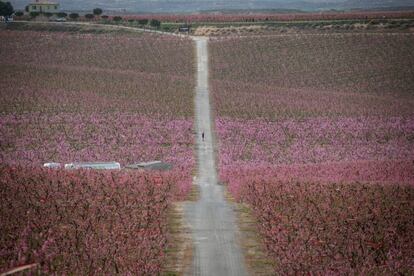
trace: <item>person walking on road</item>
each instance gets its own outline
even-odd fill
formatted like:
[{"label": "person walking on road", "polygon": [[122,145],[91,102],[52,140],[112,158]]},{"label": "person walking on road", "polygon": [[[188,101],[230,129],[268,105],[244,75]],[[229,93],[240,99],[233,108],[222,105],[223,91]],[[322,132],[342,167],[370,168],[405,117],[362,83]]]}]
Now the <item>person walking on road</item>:
[{"label": "person walking on road", "polygon": [[203,143],[205,139],[205,135],[203,131],[202,133],[202,139]]}]

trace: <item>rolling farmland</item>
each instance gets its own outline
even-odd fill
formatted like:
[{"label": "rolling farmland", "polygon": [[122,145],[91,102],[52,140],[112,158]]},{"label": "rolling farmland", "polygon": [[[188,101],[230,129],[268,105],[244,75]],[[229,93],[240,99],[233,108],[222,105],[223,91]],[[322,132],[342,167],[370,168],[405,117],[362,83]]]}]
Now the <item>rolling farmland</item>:
[{"label": "rolling farmland", "polygon": [[2,49],[7,55],[1,62],[2,70],[1,95],[2,125],[2,147],[0,159],[9,163],[39,163],[51,161],[70,162],[74,160],[99,159],[103,161],[117,160],[124,164],[142,159],[160,159],[180,165],[191,165],[192,91],[194,83],[192,75],[192,51],[189,56],[187,48],[191,49],[191,42],[149,35],[139,37],[94,35],[76,35],[65,33],[12,33],[1,33]]},{"label": "rolling farmland", "polygon": [[[155,275],[184,272],[205,275],[237,275],[266,273],[269,265],[274,274],[411,274],[414,270],[414,221],[414,74],[413,33],[408,30],[372,32],[361,30],[334,33],[329,30],[288,34],[186,38],[163,33],[116,32],[117,26],[106,32],[104,27],[95,33],[91,24],[87,33],[62,31],[72,23],[68,22],[50,32],[30,27],[31,31],[3,28],[0,32],[0,198],[0,243],[0,272],[21,269],[40,274],[124,274]],[[117,161],[122,165],[151,160],[161,160],[172,164],[173,169],[165,172],[42,169],[44,162]],[[182,203],[180,214],[171,214],[174,203],[187,199],[194,184],[196,200]],[[264,245],[266,253],[259,253],[258,268],[249,258]],[[242,241],[246,231],[256,231],[254,241]],[[247,221],[237,220],[233,214],[245,209]],[[237,203],[227,201],[226,188]],[[172,237],[174,231],[187,237]],[[167,259],[170,252],[178,256]]]},{"label": "rolling farmland", "polygon": [[212,42],[213,85],[215,90],[216,107],[221,116],[250,119],[261,118],[275,120],[287,118],[312,118],[321,116],[342,117],[350,117],[380,115],[390,116],[408,115],[412,114],[412,90],[414,86],[413,71],[414,56],[410,49],[414,42],[414,36],[410,34],[372,34],[347,33],[343,34],[307,34],[244,38],[241,42],[237,39],[223,39]]},{"label": "rolling farmland", "polygon": [[[1,200],[0,204],[1,230],[1,244],[0,271],[31,264],[41,273],[70,273],[77,271],[81,274],[159,274],[165,263],[165,252],[168,247],[167,213],[173,201],[184,199],[191,188],[193,164],[193,95],[194,83],[192,42],[188,40],[148,34],[125,35],[111,34],[86,34],[58,32],[1,31],[0,36],[1,43],[0,122]],[[174,165],[170,172],[150,173],[127,171],[111,172],[50,170],[41,168],[44,162],[103,161],[118,161],[123,165],[150,160],[163,160]]]},{"label": "rolling farmland", "polygon": [[414,174],[414,99],[412,95],[414,75],[414,56],[410,49],[414,42],[414,36],[410,34],[349,34],[292,35],[246,38],[221,38],[210,43],[213,102],[217,111],[216,123],[219,145],[220,176],[236,199],[249,205],[259,222],[259,229],[269,254],[276,264],[274,268],[277,274],[314,273],[406,273],[413,270],[414,246],[411,235],[413,230]]}]

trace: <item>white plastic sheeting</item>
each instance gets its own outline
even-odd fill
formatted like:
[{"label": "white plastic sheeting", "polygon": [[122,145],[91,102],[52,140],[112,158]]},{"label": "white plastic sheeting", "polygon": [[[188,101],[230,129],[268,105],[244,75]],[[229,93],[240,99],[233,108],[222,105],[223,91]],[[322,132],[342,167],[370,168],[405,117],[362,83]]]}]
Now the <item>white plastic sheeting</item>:
[{"label": "white plastic sheeting", "polygon": [[49,163],[45,163],[43,166],[43,167],[57,169],[62,167],[62,164],[60,163],[51,162]]},{"label": "white plastic sheeting", "polygon": [[152,161],[150,162],[145,162],[127,165],[126,168],[131,169],[151,170],[160,170],[162,171],[171,170],[172,166],[171,164],[166,163],[159,161]]},{"label": "white plastic sheeting", "polygon": [[77,162],[73,163],[65,164],[65,169],[88,169],[107,170],[118,170],[122,169],[120,163],[116,162]]}]

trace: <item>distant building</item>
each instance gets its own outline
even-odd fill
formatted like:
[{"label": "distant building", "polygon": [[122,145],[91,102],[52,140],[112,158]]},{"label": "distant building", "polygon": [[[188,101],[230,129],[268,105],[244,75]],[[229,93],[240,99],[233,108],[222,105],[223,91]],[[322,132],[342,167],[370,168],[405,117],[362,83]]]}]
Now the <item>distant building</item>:
[{"label": "distant building", "polygon": [[190,31],[190,26],[188,25],[184,25],[179,27],[179,32],[182,33],[188,33],[189,35]]},{"label": "distant building", "polygon": [[53,2],[46,0],[35,0],[35,2],[28,5],[28,12],[50,13],[55,13],[59,12],[59,4],[55,2]]}]

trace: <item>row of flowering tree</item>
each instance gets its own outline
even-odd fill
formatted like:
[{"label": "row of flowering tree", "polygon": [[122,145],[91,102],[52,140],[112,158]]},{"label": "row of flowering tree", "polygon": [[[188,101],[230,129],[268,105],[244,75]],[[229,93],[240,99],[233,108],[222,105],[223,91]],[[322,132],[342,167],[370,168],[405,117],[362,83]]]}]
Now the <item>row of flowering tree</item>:
[{"label": "row of flowering tree", "polygon": [[248,206],[257,220],[257,226],[268,254],[273,261],[275,275],[317,274],[410,274],[414,269],[414,243],[412,239],[414,208],[414,109],[412,92],[414,85],[411,69],[414,64],[414,55],[408,50],[414,41],[411,34],[326,33],[316,33],[247,38],[217,38],[210,43],[213,101],[217,110],[216,123],[219,145],[220,177],[237,201]]},{"label": "row of flowering tree", "polygon": [[180,176],[174,173],[101,172],[91,171],[65,171],[34,168],[25,168],[17,166],[2,166],[0,170],[1,176],[0,181],[1,193],[0,213],[1,221],[0,227],[2,234],[0,240],[1,249],[0,268],[4,271],[26,265],[34,265],[31,272],[64,274],[75,272],[82,274],[159,274],[163,265],[167,243],[167,212],[173,199],[178,199],[182,194],[176,185],[181,181]]},{"label": "row of flowering tree", "polygon": [[[135,35],[117,34],[74,34],[66,32],[51,32],[9,31],[0,33],[0,52],[6,53],[0,61],[2,81],[0,85],[0,210],[0,272],[24,271],[30,274],[79,274],[83,275],[112,274],[157,275],[161,273],[171,242],[167,218],[173,202],[185,199],[190,189],[192,180],[193,158],[192,114],[193,56],[187,54],[192,47],[192,41],[148,34]],[[41,167],[47,162],[77,162],[118,161],[124,167],[130,163],[161,160],[172,165],[172,170],[163,173],[126,170],[108,172],[85,170],[49,170]]]}]

